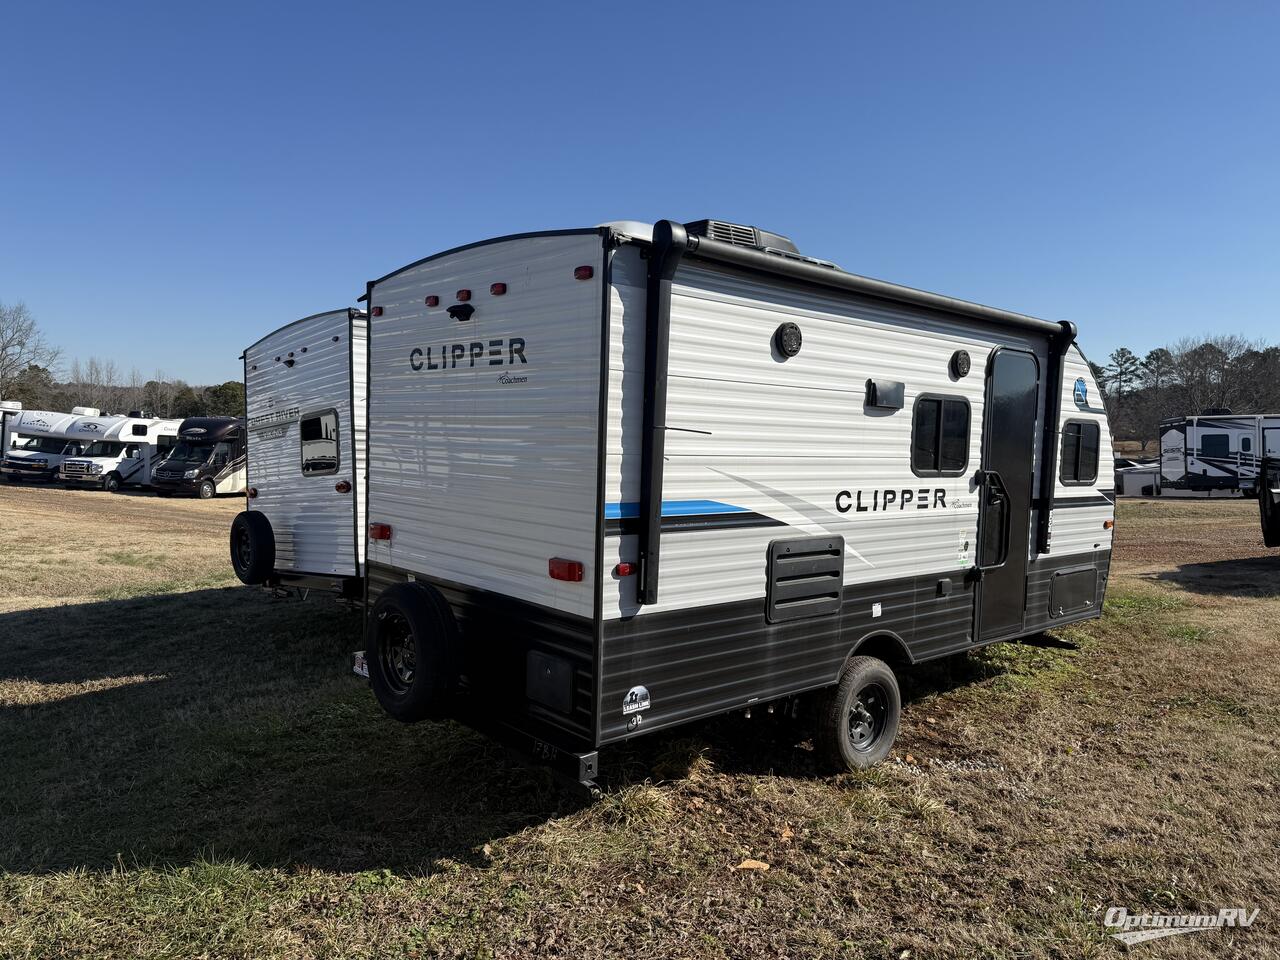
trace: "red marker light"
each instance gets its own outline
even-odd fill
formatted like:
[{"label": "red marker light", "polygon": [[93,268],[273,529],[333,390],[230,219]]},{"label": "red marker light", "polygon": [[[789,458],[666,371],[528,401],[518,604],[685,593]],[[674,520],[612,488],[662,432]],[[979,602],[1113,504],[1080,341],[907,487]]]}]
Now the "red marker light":
[{"label": "red marker light", "polygon": [[1114,520],[1105,520],[1103,524],[1104,529],[1111,530],[1114,526]]},{"label": "red marker light", "polygon": [[490,291],[491,295],[497,296],[504,295],[507,291],[507,283],[497,282],[492,284],[491,283]]},{"label": "red marker light", "polygon": [[587,265],[575,267],[574,274],[574,278],[578,280],[588,280],[592,278],[594,274],[593,266]]},{"label": "red marker light", "polygon": [[624,561],[617,564],[614,569],[614,575],[620,578],[635,575],[638,571],[638,564]]},{"label": "red marker light", "polygon": [[569,582],[582,582],[584,575],[584,567],[581,562],[560,558],[551,558],[548,562],[549,576],[554,579]]},{"label": "red marker light", "polygon": [[350,492],[352,488],[350,482],[346,480],[341,480],[335,484],[335,490],[340,493],[345,494]]},{"label": "red marker light", "polygon": [[470,301],[472,293],[470,289],[459,289],[456,294],[456,299],[461,302]]},{"label": "red marker light", "polygon": [[379,317],[383,315],[383,307],[379,306],[372,307],[370,312],[372,317]]},{"label": "red marker light", "polygon": [[430,295],[425,298],[426,307],[435,307],[439,305],[439,296],[435,295]]},{"label": "red marker light", "polygon": [[256,487],[249,487],[247,490],[247,497],[250,499],[255,499],[258,495],[258,491]]},{"label": "red marker light", "polygon": [[392,535],[392,529],[390,525],[385,523],[370,523],[369,528],[369,536],[371,540],[386,541],[390,542]]}]

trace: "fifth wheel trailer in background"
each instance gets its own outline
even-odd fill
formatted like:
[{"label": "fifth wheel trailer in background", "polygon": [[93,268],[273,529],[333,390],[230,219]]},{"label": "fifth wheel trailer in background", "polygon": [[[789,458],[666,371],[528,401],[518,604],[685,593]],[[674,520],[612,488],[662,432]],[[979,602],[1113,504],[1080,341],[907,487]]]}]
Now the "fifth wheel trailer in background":
[{"label": "fifth wheel trailer in background", "polygon": [[1159,428],[1161,445],[1160,472],[1160,487],[1194,491],[1239,491],[1251,496],[1257,492],[1260,467],[1265,458],[1280,458],[1280,414],[1264,415],[1210,415],[1173,418],[1162,421]]},{"label": "fifth wheel trailer in background", "polygon": [[[460,247],[418,261],[369,283],[367,558],[365,564],[366,658],[374,691],[385,710],[403,721],[450,714],[517,745],[590,784],[601,746],[712,715],[790,706],[799,694],[815,695],[819,755],[833,766],[863,767],[886,756],[895,736],[900,703],[895,673],[911,665],[1099,615],[1109,571],[1114,505],[1110,432],[1097,386],[1075,343],[1076,328],[857,276],[802,254],[784,237],[743,225],[662,221],[511,236]],[[322,395],[252,408],[255,372],[277,370],[293,344],[285,337],[251,353],[251,484],[256,483],[255,433],[331,405]],[[299,483],[297,436],[286,445],[292,482]]]},{"label": "fifth wheel trailer in background", "polygon": [[363,529],[365,458],[365,354],[367,318],[361,310],[343,309],[313,315],[286,325],[248,347],[244,352],[247,422],[247,508],[233,523],[231,546],[233,564],[240,579],[249,584],[328,588],[351,600],[361,597],[365,539]]}]

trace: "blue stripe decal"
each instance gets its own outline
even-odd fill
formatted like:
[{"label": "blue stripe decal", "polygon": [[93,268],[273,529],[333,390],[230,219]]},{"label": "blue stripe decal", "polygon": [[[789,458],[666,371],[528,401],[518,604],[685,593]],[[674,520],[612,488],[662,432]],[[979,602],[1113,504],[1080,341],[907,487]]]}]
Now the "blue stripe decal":
[{"label": "blue stripe decal", "polygon": [[[661,515],[667,517],[733,514],[750,512],[746,508],[711,500],[663,500]],[[610,503],[605,506],[605,519],[618,519],[639,517],[639,502],[627,502],[625,503]]]}]

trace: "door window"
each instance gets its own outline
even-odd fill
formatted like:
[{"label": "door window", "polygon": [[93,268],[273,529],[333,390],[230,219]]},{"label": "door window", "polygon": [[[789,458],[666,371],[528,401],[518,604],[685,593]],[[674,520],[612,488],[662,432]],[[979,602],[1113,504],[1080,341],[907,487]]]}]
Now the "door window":
[{"label": "door window", "polygon": [[333,474],[337,472],[339,464],[339,450],[338,417],[335,409],[302,418],[300,425],[301,455],[301,469],[304,476]]}]

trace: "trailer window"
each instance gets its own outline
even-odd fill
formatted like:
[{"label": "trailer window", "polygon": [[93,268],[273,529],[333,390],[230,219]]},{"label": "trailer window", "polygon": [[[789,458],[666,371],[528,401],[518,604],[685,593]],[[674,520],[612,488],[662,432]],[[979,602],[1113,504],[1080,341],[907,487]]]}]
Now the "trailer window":
[{"label": "trailer window", "polygon": [[132,435],[137,436],[146,436],[148,428],[146,424],[134,424],[132,427]]},{"label": "trailer window", "polygon": [[1063,484],[1090,484],[1096,481],[1098,470],[1100,429],[1095,421],[1069,421],[1063,427],[1062,440],[1061,480]]},{"label": "trailer window", "polygon": [[1226,433],[1201,434],[1201,458],[1230,458],[1230,436]]},{"label": "trailer window", "polygon": [[921,396],[914,402],[911,456],[912,471],[919,476],[951,476],[963,474],[967,466],[969,451],[970,408],[966,399],[954,397]]},{"label": "trailer window", "polygon": [[303,418],[300,424],[301,452],[301,469],[304,476],[332,474],[337,472],[339,463],[338,417],[335,410],[330,410]]},{"label": "trailer window", "polygon": [[1252,451],[1252,437],[1245,436],[1240,439],[1240,450],[1247,453]]}]

